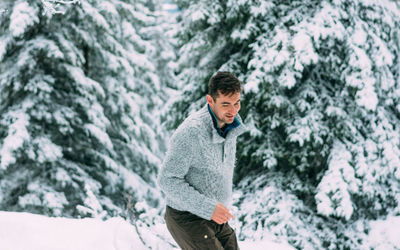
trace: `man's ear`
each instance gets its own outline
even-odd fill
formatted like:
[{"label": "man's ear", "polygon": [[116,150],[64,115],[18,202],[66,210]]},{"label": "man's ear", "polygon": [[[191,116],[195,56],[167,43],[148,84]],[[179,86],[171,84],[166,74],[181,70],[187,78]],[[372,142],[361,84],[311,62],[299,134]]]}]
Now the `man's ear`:
[{"label": "man's ear", "polygon": [[213,98],[211,97],[212,96],[207,94],[206,97],[208,104],[211,105],[213,104]]}]

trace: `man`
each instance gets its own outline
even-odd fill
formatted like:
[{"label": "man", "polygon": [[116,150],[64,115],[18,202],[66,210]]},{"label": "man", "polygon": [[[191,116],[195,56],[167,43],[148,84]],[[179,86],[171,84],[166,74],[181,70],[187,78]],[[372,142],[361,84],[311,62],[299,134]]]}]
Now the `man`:
[{"label": "man", "polygon": [[203,108],[191,115],[177,128],[170,141],[169,147],[158,178],[158,184],[166,195],[167,201],[165,216],[167,227],[173,237],[180,247],[185,250],[198,250],[239,249],[235,233],[227,222],[234,217],[227,207],[230,203],[232,191],[232,179],[235,162],[236,146],[236,137],[244,132],[245,128],[238,113],[240,109],[240,102],[241,82],[229,72],[218,72],[209,80],[209,91],[206,97],[207,103]]}]

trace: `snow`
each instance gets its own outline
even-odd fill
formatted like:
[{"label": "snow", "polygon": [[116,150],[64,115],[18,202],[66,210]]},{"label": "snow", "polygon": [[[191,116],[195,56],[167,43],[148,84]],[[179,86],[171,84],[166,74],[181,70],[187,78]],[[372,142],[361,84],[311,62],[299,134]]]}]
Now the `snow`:
[{"label": "snow", "polygon": [[113,4],[109,2],[103,1],[98,4],[98,9],[101,11],[105,11],[114,15],[118,15],[118,11]]},{"label": "snow", "polygon": [[6,48],[10,40],[11,39],[4,38],[0,38],[0,61],[4,60],[3,59],[3,55],[4,56],[6,52]]},{"label": "snow", "polygon": [[325,39],[328,37],[334,37],[339,40],[343,40],[344,34],[346,34],[345,29],[341,22],[337,22],[341,15],[340,16],[339,10],[340,8],[336,9],[330,4],[326,2],[321,3],[322,8],[315,16],[312,21],[307,30],[313,32],[313,37],[314,41],[318,41],[320,39]]},{"label": "snow", "polygon": [[191,22],[195,22],[205,19],[206,13],[205,15],[204,10],[200,9],[197,10],[191,14]]},{"label": "snow", "polygon": [[383,42],[379,37],[373,34],[372,37],[374,37],[375,45],[374,50],[375,48],[375,52],[373,55],[375,62],[378,67],[391,66],[393,65],[393,61],[395,60],[394,56],[388,47]]},{"label": "snow", "polygon": [[400,216],[390,216],[384,220],[378,220],[370,222],[371,230],[369,236],[369,244],[370,244],[368,249],[382,250],[397,249],[400,245]]},{"label": "snow", "polygon": [[99,12],[96,8],[91,5],[86,1],[82,1],[81,4],[83,9],[85,9],[85,12],[91,17],[93,22],[100,28],[103,28],[109,32],[110,32],[110,27],[108,23],[104,17]]},{"label": "snow", "polygon": [[374,88],[373,83],[365,81],[364,80],[365,85],[364,88],[359,91],[358,91],[356,96],[357,98],[357,102],[360,106],[364,106],[366,109],[371,110],[376,110],[378,103],[378,98]]},{"label": "snow", "polygon": [[252,242],[244,242],[244,243],[240,245],[240,249],[246,250],[244,249],[261,250],[269,249],[288,250],[294,250],[294,248],[287,244],[277,243],[270,240],[260,240],[262,241]]},{"label": "snow", "polygon": [[327,216],[334,215],[349,220],[354,211],[349,193],[351,191],[355,192],[360,184],[358,179],[354,178],[355,174],[353,168],[348,164],[351,160],[351,154],[345,147],[345,145],[338,141],[335,140],[329,161],[329,168],[326,174],[325,174],[317,188],[317,193],[315,197],[316,200],[318,213]]},{"label": "snow", "polygon": [[[80,219],[45,217],[47,216],[25,213],[0,211],[0,245],[2,250],[111,250],[135,250],[158,249],[162,250],[177,249],[176,244],[172,239],[169,234],[164,223],[160,223],[152,227],[150,231],[147,226],[137,222],[136,227],[120,217],[114,217],[104,221],[97,218],[88,218]],[[290,250],[295,249],[288,244],[278,243],[268,239],[257,241],[244,241],[238,242],[242,250],[255,250],[270,249]]]},{"label": "snow", "polygon": [[[286,19],[267,14],[275,12],[279,15],[280,7],[268,1],[229,0],[227,4],[229,10],[224,15],[235,22],[230,38],[244,43],[250,36],[256,36],[250,46],[253,57],[239,62],[249,60],[245,92],[254,91],[256,95],[269,94],[268,107],[278,109],[271,117],[248,115],[253,121],[250,127],[252,136],[263,140],[261,127],[266,124],[273,130],[279,126],[286,127],[289,140],[303,147],[325,142],[320,137],[324,119],[309,110],[319,109],[318,99],[328,98],[322,105],[327,116],[340,122],[347,126],[355,141],[335,142],[325,170],[319,172],[320,162],[315,167],[320,183],[310,196],[315,199],[318,219],[329,216],[345,218],[348,227],[360,207],[354,199],[355,195],[364,195],[374,200],[368,204],[376,210],[385,209],[387,197],[400,203],[399,185],[400,173],[399,129],[394,116],[385,108],[400,107],[396,102],[400,96],[396,54],[398,36],[395,32],[398,22],[394,17],[398,12],[388,10],[398,8],[398,2],[386,0],[381,4],[373,0],[358,1],[345,10],[342,0],[324,2],[309,13],[285,11]],[[101,42],[116,51],[100,51],[109,60],[106,68],[116,74],[123,70],[122,77],[109,76],[109,80],[93,81],[79,68],[85,59],[75,43],[56,32],[57,43],[39,35],[21,45],[21,53],[16,54],[13,70],[3,74],[4,98],[9,85],[13,92],[23,88],[42,100],[53,91],[54,79],[48,76],[34,77],[26,84],[13,75],[23,73],[20,68],[32,73],[37,66],[34,55],[39,51],[50,59],[60,59],[73,67],[64,65],[83,97],[75,101],[86,108],[90,123],[85,126],[87,133],[98,139],[108,149],[113,149],[112,141],[106,132],[110,123],[97,99],[106,99],[114,114],[124,110],[118,107],[128,106],[129,114],[121,113],[121,121],[128,129],[120,134],[134,152],[151,165],[160,166],[159,144],[165,137],[157,117],[168,115],[167,111],[175,101],[179,101],[182,89],[191,91],[208,73],[194,67],[210,65],[223,47],[230,44],[228,39],[208,49],[207,36],[209,30],[196,30],[196,23],[219,24],[219,8],[206,1],[192,6],[183,18],[186,23],[174,24],[172,16],[164,25],[171,25],[166,35],[178,34],[180,25],[197,32],[192,41],[182,48],[177,63],[172,49],[164,49],[160,56],[181,76],[170,80],[177,90],[163,88],[163,76],[157,74],[157,49],[149,39],[156,35],[154,27],[141,27],[143,23],[153,23],[155,17],[146,11],[121,2],[119,8],[111,2],[90,4],[84,0],[82,5],[91,20],[111,34]],[[132,162],[121,163],[116,159],[99,153],[108,169],[103,173],[112,189],[122,180],[123,189],[133,190],[136,196],[147,200],[136,203],[135,209],[141,212],[138,223],[140,235],[132,224],[121,218],[113,218],[103,221],[106,215],[102,208],[115,206],[108,197],[99,197],[101,184],[75,165],[68,166],[77,174],[73,175],[62,168],[55,169],[55,182],[63,188],[85,182],[83,193],[86,198],[77,208],[80,213],[96,218],[84,219],[53,218],[25,213],[0,212],[0,250],[37,249],[149,249],[176,249],[158,210],[151,207],[149,203],[164,200],[160,192],[131,170]],[[240,241],[241,249],[294,249],[286,243],[276,243],[277,239],[290,242],[293,246],[304,249],[321,248],[323,241],[340,244],[342,231],[329,231],[329,224],[319,231],[319,223],[333,220],[314,219],[314,210],[308,211],[292,193],[285,194],[276,184],[264,187],[256,187],[253,194],[242,193],[234,199],[245,198],[238,211],[245,218],[240,225],[232,224],[245,241]],[[35,137],[27,131],[31,126],[27,108],[7,110],[0,122],[4,135],[0,140],[0,172],[15,162],[22,150],[39,163],[62,160],[62,149],[47,137]],[[336,95],[327,97],[322,84],[314,83],[323,89],[311,98],[313,103],[306,101],[303,88],[309,82],[300,82],[302,71],[310,65],[323,65],[337,62],[337,76],[355,91],[356,102],[363,109],[348,109],[335,100],[352,102],[344,97],[351,91],[332,89]],[[346,234],[366,237],[361,249],[398,249],[400,225],[399,206],[393,211],[387,208],[390,217],[374,221],[359,220],[368,225],[369,233],[362,227],[355,231],[350,226]],[[39,21],[41,12],[26,1],[15,1],[6,31],[0,38],[0,61],[9,54],[7,50]],[[33,206],[40,206],[50,210],[52,215],[62,215],[64,205],[68,205],[67,194],[56,191],[41,180],[31,179],[24,187],[30,192],[18,196],[18,205],[27,211]],[[278,163],[279,153],[267,139],[252,155],[261,159],[266,172],[273,172]],[[71,123],[77,115],[73,109],[65,107],[54,112],[52,116],[64,134],[72,133]],[[276,93],[264,92],[276,81],[280,87],[292,88],[299,82],[302,96],[296,96],[295,103]],[[125,12],[120,10],[129,10],[140,25],[121,17],[121,31],[114,31],[113,17]],[[298,108],[305,116],[294,116],[289,125],[280,116],[280,112],[287,110],[285,106]],[[41,0],[46,11],[62,14],[60,1]],[[100,46],[88,30],[77,30],[85,43]],[[244,26],[236,12],[243,8],[251,8],[249,21]],[[300,195],[309,185],[294,178],[290,183]],[[358,135],[366,123],[358,123],[358,115],[372,124],[364,138]],[[220,67],[231,71],[232,61],[247,55],[238,53]],[[163,7],[164,12],[180,11],[170,0]],[[2,193],[14,179],[5,174],[1,187]],[[155,105],[150,117],[143,117],[150,103]],[[345,49],[345,59],[338,57],[336,47]],[[381,21],[387,24],[390,31],[379,31]],[[156,91],[166,94],[164,107]],[[364,18],[360,19],[361,7],[368,7]],[[143,94],[148,90],[153,99],[148,101]],[[351,25],[343,25],[342,19],[351,21]],[[5,191],[0,196],[0,200],[8,198]],[[301,209],[312,215],[304,218]],[[317,54],[327,49],[333,53]],[[381,104],[387,95],[386,107]],[[63,4],[79,2],[65,0]],[[375,115],[361,115],[364,111]],[[0,8],[0,15],[7,11]],[[379,22],[367,21],[376,18]],[[308,8],[306,4],[298,9]]]},{"label": "snow", "polygon": [[308,65],[317,62],[319,57],[317,53],[314,50],[313,46],[312,41],[309,35],[307,35],[305,29],[304,30],[300,30],[293,38],[292,42],[295,50],[296,52],[296,56],[294,65],[294,69],[300,72],[304,70],[304,65]]},{"label": "snow", "polygon": [[258,5],[249,7],[251,8],[251,14],[252,12],[254,16],[263,16],[267,15],[270,10],[274,7],[274,3],[273,3],[269,1],[260,1],[259,3],[258,1]]},{"label": "snow", "polygon": [[310,141],[312,132],[311,127],[311,125],[306,118],[302,118],[295,124],[297,126],[292,127],[288,127],[289,141],[293,142],[297,142],[301,147],[304,145],[304,142]]},{"label": "snow", "polygon": [[5,115],[5,120],[10,120],[11,122],[8,126],[8,134],[4,140],[1,146],[0,151],[0,169],[5,169],[11,164],[15,163],[16,159],[13,153],[18,149],[22,147],[24,142],[30,140],[30,136],[28,132],[27,127],[29,124],[29,117],[23,110],[19,110],[14,112],[12,111]]},{"label": "snow", "polygon": [[81,0],[41,0],[42,3],[44,8],[44,14],[50,17],[55,14],[64,14],[65,12],[65,5],[75,4],[80,3]]},{"label": "snow", "polygon": [[49,138],[43,137],[39,137],[35,139],[34,138],[33,143],[37,145],[36,156],[36,160],[41,164],[47,162],[52,162],[57,160],[58,159],[63,157],[62,148],[59,146],[53,143]]},{"label": "snow", "polygon": [[[237,39],[241,41],[245,41],[251,34],[250,28],[249,30],[247,26],[246,28],[247,29],[236,29],[232,32],[231,37],[233,40]],[[248,26],[250,25],[246,25]]]},{"label": "snow", "polygon": [[107,133],[100,128],[93,124],[85,124],[85,129],[94,137],[100,141],[98,142],[100,142],[108,148],[113,148],[113,145],[110,138]]},{"label": "snow", "polygon": [[26,2],[20,2],[15,6],[10,18],[10,24],[9,28],[13,36],[16,37],[22,35],[29,26],[33,26],[34,24],[39,22],[39,19],[36,10],[32,7]]},{"label": "snow", "polygon": [[77,250],[102,250],[119,249],[123,250],[136,249],[145,249],[133,227],[120,218],[113,218],[106,221],[95,219],[81,219],[51,218],[43,216],[26,213],[2,212],[0,214],[0,244],[4,250],[68,250],[72,249]]},{"label": "snow", "polygon": [[110,125],[110,121],[109,120],[104,114],[104,110],[102,106],[99,103],[95,102],[97,103],[92,103],[91,109],[87,111],[89,120],[96,126],[104,131],[105,131],[108,126]]},{"label": "snow", "polygon": [[86,206],[78,205],[77,208],[81,213],[82,214],[88,214],[95,218],[99,218],[100,219],[105,217],[106,213],[102,208],[100,203],[96,197],[93,193],[89,185],[86,182],[85,186],[85,189],[87,196],[84,202]]},{"label": "snow", "polygon": [[170,3],[164,3],[162,6],[163,11],[170,12],[175,12],[179,11],[178,6],[176,4]]},{"label": "snow", "polygon": [[367,40],[367,34],[363,27],[359,22],[358,24],[357,22],[356,27],[354,27],[354,32],[352,38],[352,42],[356,45],[362,47],[365,43]]},{"label": "snow", "polygon": [[105,93],[103,88],[102,88],[101,84],[85,76],[85,74],[81,68],[75,67],[65,64],[64,66],[70,75],[75,81],[79,87],[79,91],[80,91],[84,94],[89,95],[85,92],[90,91],[91,91],[100,96],[104,98],[105,97]]}]

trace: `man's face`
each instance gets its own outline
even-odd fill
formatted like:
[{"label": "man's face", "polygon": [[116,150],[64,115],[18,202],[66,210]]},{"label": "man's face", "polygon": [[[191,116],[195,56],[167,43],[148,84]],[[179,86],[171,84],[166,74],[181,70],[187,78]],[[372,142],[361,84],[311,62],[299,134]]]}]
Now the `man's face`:
[{"label": "man's face", "polygon": [[240,109],[240,92],[237,92],[233,94],[229,95],[223,95],[219,90],[219,94],[218,96],[215,100],[209,95],[207,95],[207,101],[214,113],[217,119],[218,123],[221,129],[225,124],[233,123],[235,117]]}]

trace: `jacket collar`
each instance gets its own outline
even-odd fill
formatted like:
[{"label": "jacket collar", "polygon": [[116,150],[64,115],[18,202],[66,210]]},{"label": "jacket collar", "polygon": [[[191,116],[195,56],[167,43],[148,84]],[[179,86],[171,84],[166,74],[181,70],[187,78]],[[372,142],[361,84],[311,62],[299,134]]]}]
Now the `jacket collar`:
[{"label": "jacket collar", "polygon": [[213,143],[221,143],[229,139],[233,139],[245,132],[247,129],[242,120],[239,114],[237,114],[235,118],[239,123],[240,124],[236,127],[231,129],[227,135],[226,138],[224,138],[218,134],[217,130],[215,129],[212,117],[209,112],[208,109],[208,104],[207,104],[199,111],[204,114],[204,118],[207,125],[207,128],[211,134],[211,139]]}]

